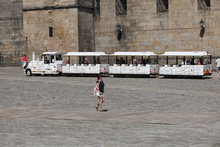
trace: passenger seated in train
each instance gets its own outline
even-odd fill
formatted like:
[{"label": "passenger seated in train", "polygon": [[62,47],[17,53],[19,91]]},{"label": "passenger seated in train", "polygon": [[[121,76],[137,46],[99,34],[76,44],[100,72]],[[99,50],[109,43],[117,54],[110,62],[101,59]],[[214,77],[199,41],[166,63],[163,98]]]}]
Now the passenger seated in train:
[{"label": "passenger seated in train", "polygon": [[83,63],[87,65],[89,64],[89,62],[87,58],[85,58]]},{"label": "passenger seated in train", "polygon": [[146,59],[144,59],[141,61],[141,65],[142,64],[145,66],[147,62]]},{"label": "passenger seated in train", "polygon": [[194,65],[195,63],[195,59],[193,57],[190,62],[191,65]]},{"label": "passenger seated in train", "polygon": [[116,59],[116,64],[120,64],[120,60],[118,59]]},{"label": "passenger seated in train", "polygon": [[135,57],[133,60],[133,63],[136,67],[138,64],[137,59]]},{"label": "passenger seated in train", "polygon": [[146,64],[150,64],[151,63],[150,59],[146,59],[145,62]]},{"label": "passenger seated in train", "polygon": [[101,64],[100,57],[97,57],[97,59],[95,63],[100,64]]},{"label": "passenger seated in train", "polygon": [[183,59],[181,63],[181,65],[185,65],[185,59]]},{"label": "passenger seated in train", "polygon": [[190,59],[187,59],[186,62],[185,66],[186,65],[191,65],[190,62],[191,64]]},{"label": "passenger seated in train", "polygon": [[190,59],[183,59],[181,64],[184,65],[191,65],[190,62],[191,64]]},{"label": "passenger seated in train", "polygon": [[44,58],[44,62],[45,64],[49,64],[49,61],[46,55]]},{"label": "passenger seated in train", "polygon": [[157,62],[157,61],[152,59],[150,62],[150,64],[156,64]]},{"label": "passenger seated in train", "polygon": [[66,64],[70,64],[70,61],[67,57],[66,62]]},{"label": "passenger seated in train", "polygon": [[120,64],[125,64],[125,60],[121,57],[120,60]]},{"label": "passenger seated in train", "polygon": [[199,59],[196,59],[195,62],[196,65],[201,65],[201,63]]}]

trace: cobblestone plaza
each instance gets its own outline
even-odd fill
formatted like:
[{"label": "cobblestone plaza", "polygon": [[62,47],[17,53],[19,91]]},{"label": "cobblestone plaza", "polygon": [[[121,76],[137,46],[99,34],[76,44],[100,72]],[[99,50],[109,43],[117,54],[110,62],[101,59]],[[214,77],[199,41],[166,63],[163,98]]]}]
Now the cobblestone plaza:
[{"label": "cobblestone plaza", "polygon": [[74,146],[93,147],[99,146],[108,147],[119,147],[123,146],[130,147],[196,147],[216,147],[220,146],[220,119],[219,115],[220,109],[220,89],[219,91],[220,82],[219,77],[213,75],[212,79],[180,79],[146,78],[104,78],[106,85],[105,93],[106,99],[105,108],[109,112],[97,112],[95,109],[97,98],[92,95],[92,90],[96,81],[96,78],[86,77],[70,77],[40,76],[26,77],[22,72],[22,68],[16,68],[2,67],[0,70],[0,143],[2,147],[76,147]]}]

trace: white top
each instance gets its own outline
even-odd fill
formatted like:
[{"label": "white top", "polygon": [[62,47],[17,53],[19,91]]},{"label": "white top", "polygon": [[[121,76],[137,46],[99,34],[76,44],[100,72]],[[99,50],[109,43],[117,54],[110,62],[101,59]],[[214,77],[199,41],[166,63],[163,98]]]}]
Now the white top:
[{"label": "white top", "polygon": [[218,58],[215,62],[217,67],[220,67],[220,58]]},{"label": "white top", "polygon": [[169,51],[170,52],[166,52],[160,56],[206,56],[210,55],[208,52],[204,51],[194,51],[190,52],[186,51],[175,52]]},{"label": "white top", "polygon": [[157,55],[153,52],[115,52],[115,53],[111,55],[113,56],[155,56]]},{"label": "white top", "polygon": [[51,55],[60,54],[64,54],[61,52],[43,52],[42,55]]},{"label": "white top", "polygon": [[107,54],[103,52],[68,52],[68,53],[63,56],[107,56]]}]

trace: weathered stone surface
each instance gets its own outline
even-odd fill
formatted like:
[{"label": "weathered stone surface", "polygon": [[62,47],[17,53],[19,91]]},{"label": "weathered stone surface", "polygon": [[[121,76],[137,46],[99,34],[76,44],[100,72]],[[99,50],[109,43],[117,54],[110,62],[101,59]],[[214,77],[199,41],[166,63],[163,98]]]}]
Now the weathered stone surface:
[{"label": "weathered stone surface", "polygon": [[[77,9],[54,9],[56,10],[29,11],[25,12],[24,15],[24,35],[27,36],[28,40],[28,53],[29,57],[31,56],[32,52],[36,52],[36,56],[37,54],[38,58],[40,54],[45,51],[61,51],[65,52],[72,51],[78,51],[79,46],[78,45],[78,14]],[[49,37],[49,27],[53,27],[53,37]]]},{"label": "weathered stone surface", "polygon": [[[218,18],[220,12],[218,8],[219,6],[219,1],[215,0],[211,2],[211,6],[210,10],[198,10],[198,5],[197,0],[169,0],[169,12],[162,12],[158,13],[156,9],[156,0],[144,0],[140,1],[134,0],[127,0],[127,15],[115,15],[115,5],[114,1],[102,0],[101,3],[101,9],[100,16],[96,16],[100,18],[95,21],[96,27],[96,50],[100,51],[104,51],[111,52],[122,50],[126,51],[137,50],[149,50],[161,53],[165,51],[172,50],[207,50],[215,56],[220,56],[220,52],[219,50],[220,46],[217,40],[220,40],[220,29],[217,25],[220,23]],[[202,39],[199,38],[200,29],[200,25],[199,23],[202,18],[206,21],[206,30],[204,38]],[[117,41],[117,36],[116,27],[115,27],[118,23],[122,25],[124,29],[121,41]]]},{"label": "weathered stone surface", "polygon": [[0,3],[0,66],[3,65],[8,65],[12,66],[19,65],[20,63],[20,58],[22,54],[26,54],[26,40],[22,33],[23,29],[23,25],[22,4],[22,0],[15,0],[11,1],[7,0],[1,0]]},{"label": "weathered stone surface", "polygon": [[22,0],[24,1],[23,4],[24,9],[29,8],[41,8],[51,6],[64,6],[75,5],[77,2],[77,0]]},{"label": "weathered stone surface", "polygon": [[78,19],[79,23],[78,25],[79,41],[79,51],[95,51],[95,41],[94,26],[94,22],[93,18],[94,20],[93,14],[79,11],[78,14],[79,12]]},{"label": "weathered stone surface", "polygon": [[[116,15],[116,4],[115,0],[100,0],[100,10],[93,10],[97,8],[99,0],[22,0],[16,0],[10,1],[4,0],[0,2],[0,32],[0,64],[3,64],[3,60],[8,63],[18,63],[20,56],[26,52],[30,55],[33,50],[38,55],[44,51],[49,50],[53,51],[58,50],[65,52],[70,51],[104,51],[107,53],[112,53],[115,51],[153,51],[160,53],[170,50],[181,50],[185,51],[204,50],[208,51],[215,56],[220,56],[220,46],[219,42],[220,38],[220,4],[219,0],[211,0],[211,7],[207,9],[198,9],[198,0],[169,0],[169,8],[168,12],[157,12],[157,5],[156,0],[127,0],[127,15]],[[199,36],[201,27],[199,23],[201,19],[205,20],[206,24],[205,34],[202,40]],[[123,28],[122,40],[118,42],[116,27],[119,23]],[[54,31],[54,37],[48,37],[49,33],[49,27],[53,27]],[[23,15],[22,12],[22,2],[23,4]]]},{"label": "weathered stone surface", "polygon": [[[60,51],[64,52],[75,51],[95,51],[95,46],[94,44],[95,40],[94,33],[93,16],[92,12],[93,2],[92,0],[87,0],[77,1],[73,0],[61,1],[62,0],[56,1],[42,0],[38,2],[33,2],[28,0],[24,0],[24,7],[29,8],[28,10],[24,10],[24,35],[27,36],[28,42],[28,52],[29,58],[34,51],[38,57],[42,52],[47,51]],[[53,37],[49,37],[49,27],[53,27]],[[49,8],[45,8],[46,5]],[[61,6],[67,6],[65,7],[59,7]],[[37,9],[41,7],[43,9]],[[35,4],[38,3],[39,5]],[[49,7],[54,6],[56,7]]]}]

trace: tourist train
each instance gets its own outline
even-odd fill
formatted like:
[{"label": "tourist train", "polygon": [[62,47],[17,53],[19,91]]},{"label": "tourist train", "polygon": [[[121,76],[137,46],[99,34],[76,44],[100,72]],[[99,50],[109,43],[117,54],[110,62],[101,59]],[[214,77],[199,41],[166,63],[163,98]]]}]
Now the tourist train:
[{"label": "tourist train", "polygon": [[43,52],[40,59],[35,59],[35,55],[33,52],[32,59],[24,69],[25,74],[29,76],[37,74],[44,75],[75,75],[92,76],[96,75],[103,74],[107,76],[137,76],[148,77],[152,76],[175,77],[203,77],[212,75],[211,60],[211,56],[207,51],[183,52],[166,52],[163,54],[157,54],[153,52],[116,52],[113,54],[107,54],[103,52],[69,52],[65,54],[61,52]]}]

